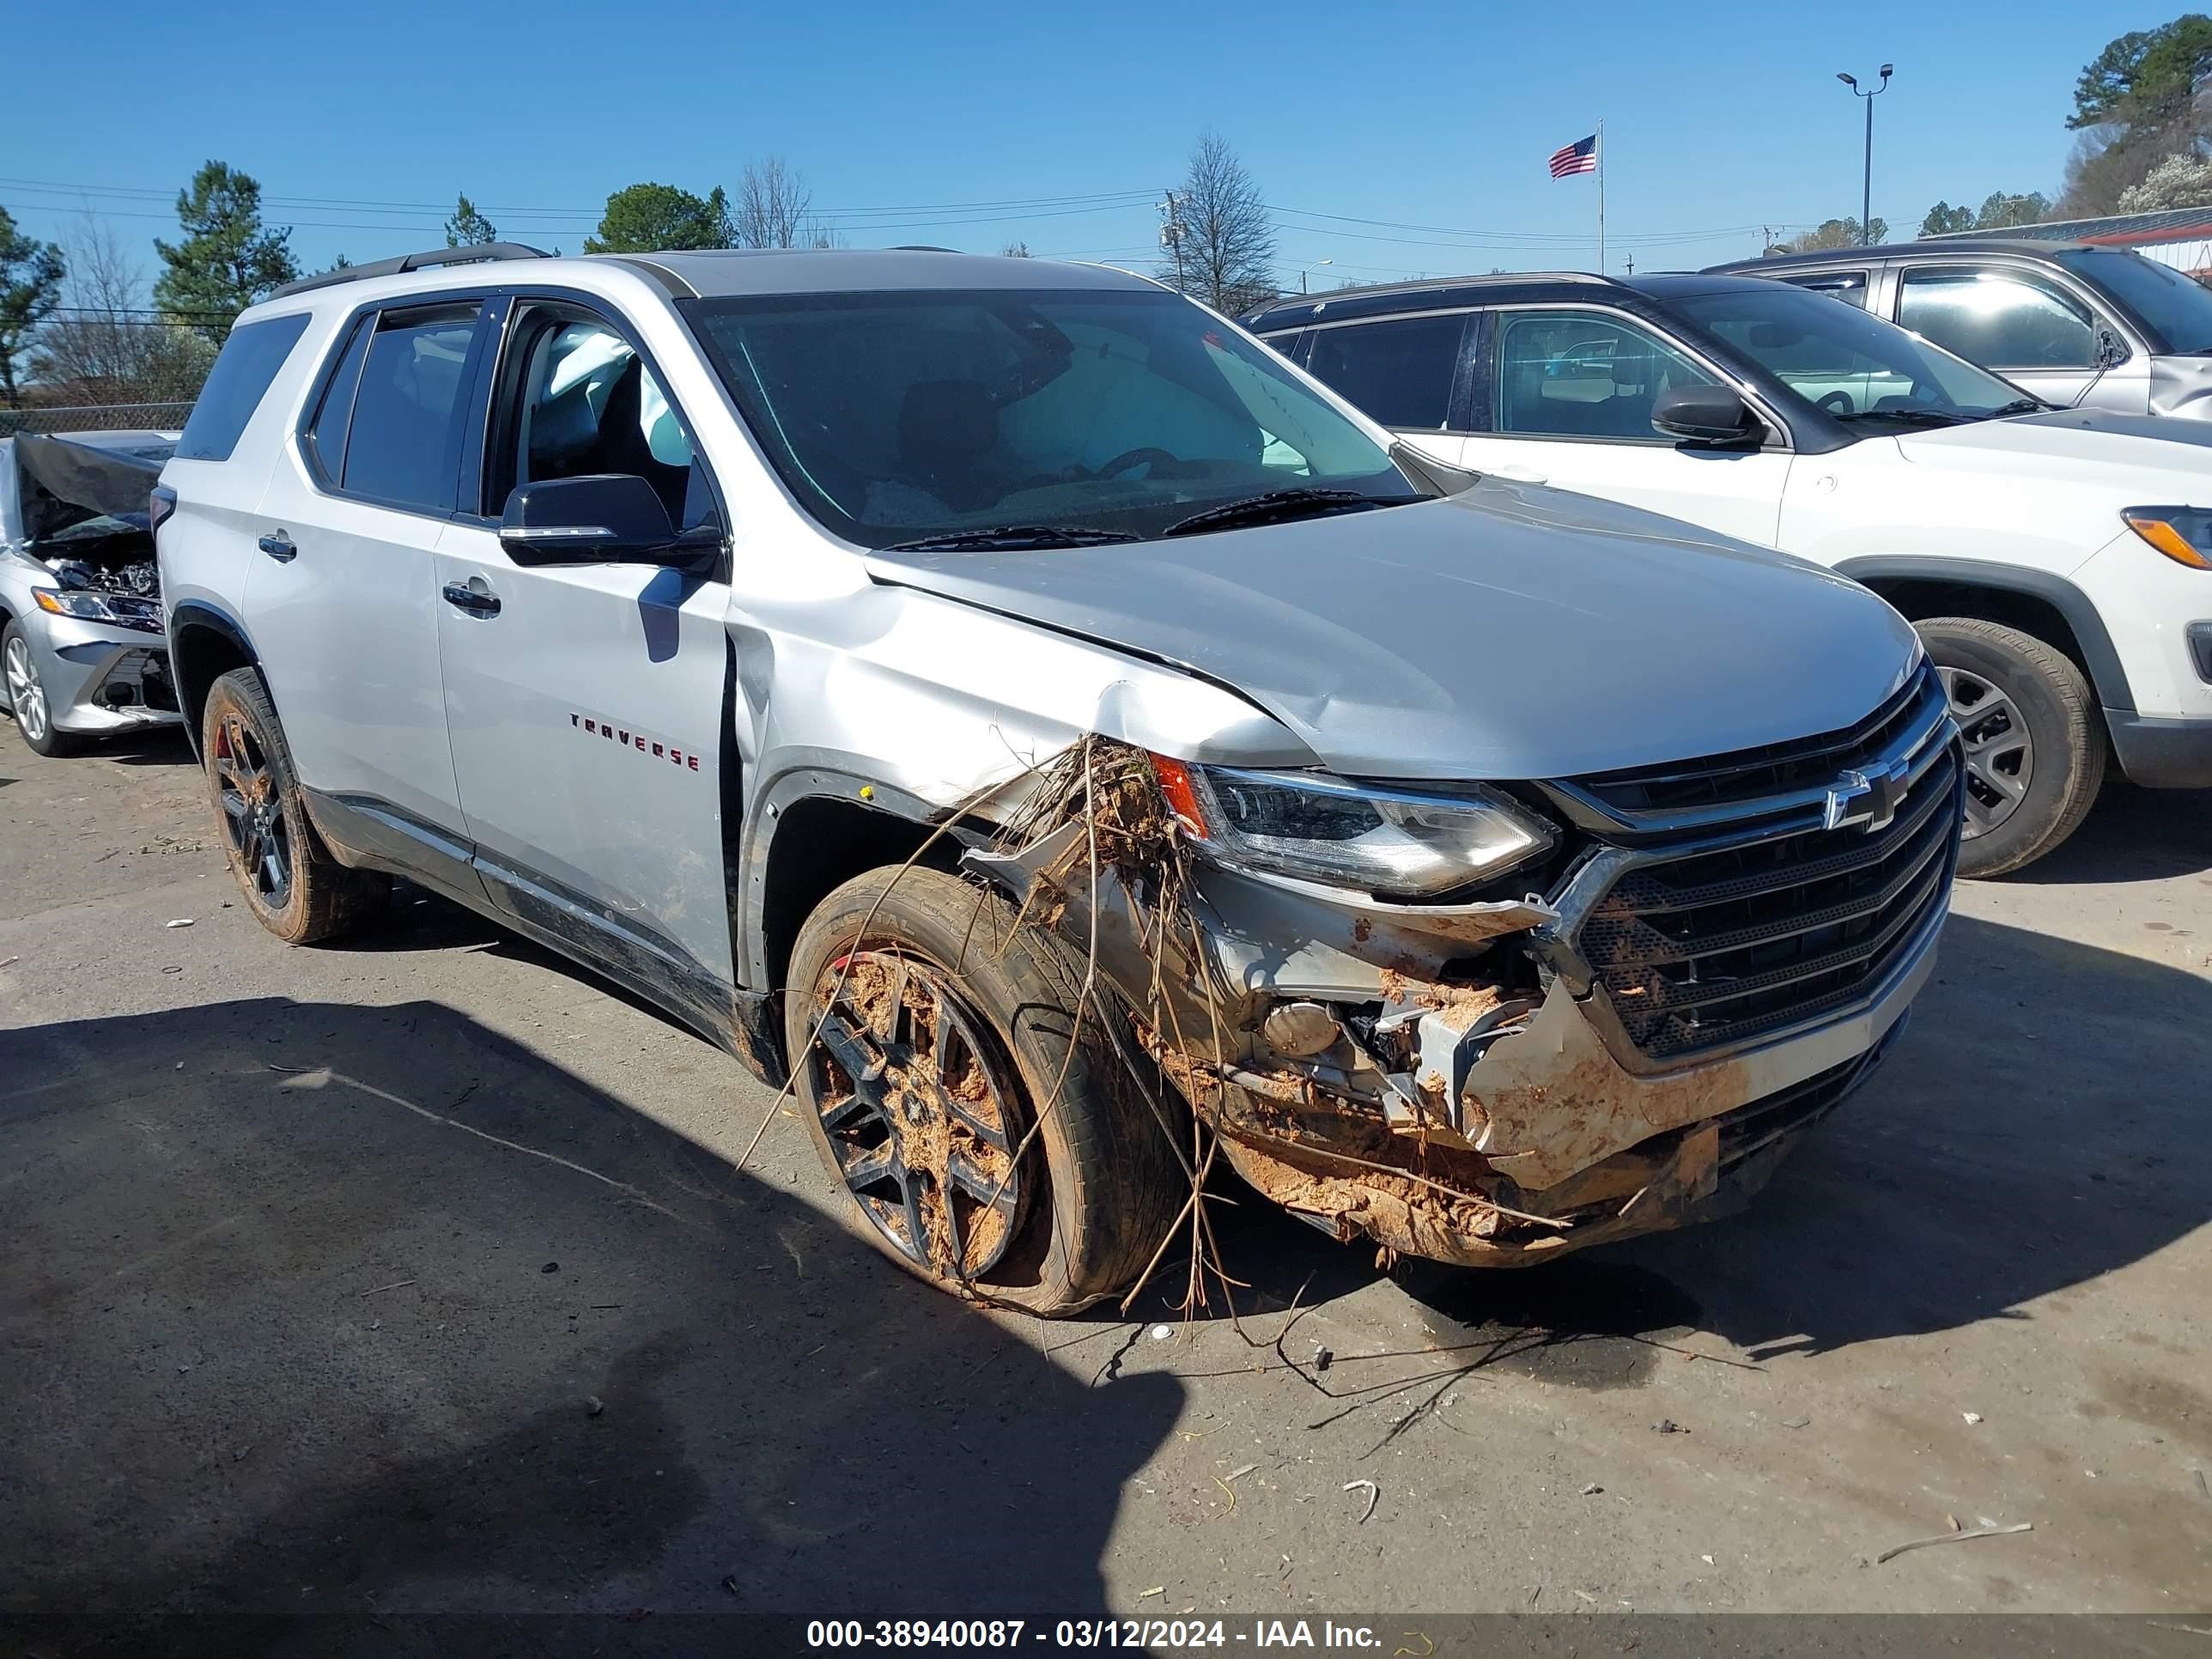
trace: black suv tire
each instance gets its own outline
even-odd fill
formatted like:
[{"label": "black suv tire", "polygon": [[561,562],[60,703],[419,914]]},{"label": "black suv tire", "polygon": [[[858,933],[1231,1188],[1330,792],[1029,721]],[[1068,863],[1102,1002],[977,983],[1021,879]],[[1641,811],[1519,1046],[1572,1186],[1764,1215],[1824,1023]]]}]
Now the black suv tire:
[{"label": "black suv tire", "polygon": [[1082,972],[1067,951],[1035,926],[1019,927],[1004,898],[938,869],[872,870],[832,891],[803,927],[791,957],[784,1018],[799,1112],[831,1176],[856,1205],[871,1242],[902,1267],[934,1284],[1053,1317],[1074,1313],[1129,1283],[1150,1261],[1188,1196],[1188,1184],[1164,1126],[1122,1066],[1099,1021],[1124,1016],[1104,992],[1078,1018]]},{"label": "black suv tire", "polygon": [[343,933],[370,906],[389,896],[389,878],[344,867],[331,858],[306,814],[288,745],[258,669],[246,667],[225,672],[210,686],[202,719],[202,750],[212,803],[229,866],[251,912],[266,930],[289,944],[305,944]]},{"label": "black suv tire", "polygon": [[[1970,801],[1959,870],[1962,876],[1985,878],[2016,871],[2053,850],[2077,830],[2096,799],[2106,768],[2107,742],[2094,695],[2081,668],[2054,647],[2019,629],[1978,618],[1939,617],[1915,624],[1943,680],[1966,741]],[[2025,771],[2027,787],[2008,805],[2005,799]],[[1995,820],[1978,830],[1977,809]]]}]

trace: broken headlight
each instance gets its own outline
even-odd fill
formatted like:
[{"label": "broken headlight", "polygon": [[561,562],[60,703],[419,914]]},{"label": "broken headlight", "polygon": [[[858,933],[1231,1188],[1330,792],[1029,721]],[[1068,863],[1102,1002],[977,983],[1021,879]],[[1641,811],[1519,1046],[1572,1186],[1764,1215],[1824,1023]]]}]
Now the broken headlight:
[{"label": "broken headlight", "polygon": [[1445,794],[1419,794],[1358,786],[1321,774],[1261,772],[1162,762],[1158,763],[1169,803],[1191,824],[1200,845],[1224,863],[1239,868],[1381,895],[1426,898],[1499,873],[1548,848],[1553,838],[1548,827],[1500,794],[1473,787]]},{"label": "broken headlight", "polygon": [[40,610],[54,615],[148,632],[161,633],[164,625],[161,602],[154,599],[80,589],[64,590],[34,588],[32,596]]}]

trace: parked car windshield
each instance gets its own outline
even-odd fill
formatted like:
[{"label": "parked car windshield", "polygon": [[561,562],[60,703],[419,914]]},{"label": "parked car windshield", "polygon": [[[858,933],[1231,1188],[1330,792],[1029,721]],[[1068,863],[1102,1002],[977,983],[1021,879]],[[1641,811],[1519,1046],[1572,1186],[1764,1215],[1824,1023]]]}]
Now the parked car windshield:
[{"label": "parked car windshield", "polygon": [[2212,291],[2179,270],[2130,251],[2110,249],[2059,250],[2052,256],[2058,264],[2100,290],[2113,296],[2157,337],[2165,352],[2172,354],[2212,354]]},{"label": "parked car windshield", "polygon": [[1996,414],[2021,413],[2040,405],[2014,386],[1904,330],[1823,295],[1776,283],[1723,289],[1674,300],[1673,306],[1699,327],[1778,380],[1794,396],[1837,418],[1877,429],[1983,419]]},{"label": "parked car windshield", "polygon": [[1285,510],[1401,503],[1421,496],[1374,438],[1273,356],[1178,295],[1156,291],[1010,289],[804,295],[698,300],[684,304],[713,362],[784,481],[807,510],[838,535],[872,547],[933,540],[1049,544],[1054,536],[1104,541],[1156,538],[1199,513],[1286,489],[1316,494],[1284,499]]}]

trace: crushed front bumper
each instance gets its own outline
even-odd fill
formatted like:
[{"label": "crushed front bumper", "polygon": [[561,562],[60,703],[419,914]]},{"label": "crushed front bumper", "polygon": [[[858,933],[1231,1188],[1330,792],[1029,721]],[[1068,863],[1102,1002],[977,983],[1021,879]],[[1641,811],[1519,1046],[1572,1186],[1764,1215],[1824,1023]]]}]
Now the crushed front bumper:
[{"label": "crushed front bumper", "polygon": [[163,636],[106,624],[40,614],[27,632],[56,731],[88,737],[112,736],[138,728],[182,723]]},{"label": "crushed front bumper", "polygon": [[1656,811],[1609,818],[1604,787],[1558,787],[1554,801],[1589,839],[1547,895],[1476,904],[1404,906],[1205,865],[1188,929],[1160,927],[1151,894],[1110,867],[1080,880],[1083,825],[1071,821],[1018,853],[970,851],[969,864],[1096,956],[1097,972],[1138,1014],[1139,1034],[1238,1171],[1261,1192],[1339,1237],[1455,1263],[1508,1267],[1725,1214],[1759,1190],[1792,1143],[1863,1082],[1891,1047],[1933,968],[1955,866],[1964,769],[1939,682],[1923,673],[1857,732],[1806,740],[1804,753],[1723,758],[1729,767],[1823,781],[1662,821]]}]

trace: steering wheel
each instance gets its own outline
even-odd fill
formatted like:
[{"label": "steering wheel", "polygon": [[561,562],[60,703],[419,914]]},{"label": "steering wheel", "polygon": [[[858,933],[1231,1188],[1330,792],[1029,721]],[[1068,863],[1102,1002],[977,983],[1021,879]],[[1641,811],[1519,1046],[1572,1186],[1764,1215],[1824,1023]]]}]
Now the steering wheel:
[{"label": "steering wheel", "polygon": [[1123,452],[1094,471],[1091,477],[1098,479],[1110,478],[1141,463],[1150,463],[1157,469],[1159,464],[1180,465],[1180,458],[1158,447],[1144,447]]},{"label": "steering wheel", "polygon": [[1838,390],[1826,394],[1817,400],[1817,408],[1838,414],[1850,414],[1855,412],[1855,405],[1848,392]]}]

